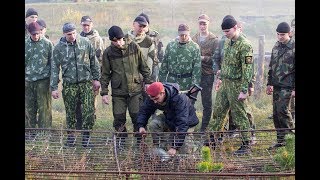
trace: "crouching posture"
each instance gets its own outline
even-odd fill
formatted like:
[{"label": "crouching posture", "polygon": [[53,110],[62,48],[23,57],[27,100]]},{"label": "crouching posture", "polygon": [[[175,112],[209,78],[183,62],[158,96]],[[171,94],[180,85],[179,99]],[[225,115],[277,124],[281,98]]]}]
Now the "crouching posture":
[{"label": "crouching posture", "polygon": [[153,82],[147,89],[148,97],[144,102],[139,111],[137,119],[137,127],[139,127],[139,132],[143,134],[146,133],[146,127],[149,119],[152,114],[158,109],[164,112],[152,118],[152,119],[149,125],[150,131],[157,133],[152,133],[152,136],[154,145],[159,147],[162,145],[161,142],[160,132],[175,132],[170,135],[170,145],[166,148],[169,155],[175,155],[178,150],[188,150],[191,148],[186,146],[191,145],[184,141],[189,141],[190,136],[185,134],[193,131],[195,126],[199,123],[199,119],[196,115],[195,109],[191,102],[190,98],[185,94],[179,93],[179,89],[177,84],[171,83],[167,83],[163,84],[160,82]]}]

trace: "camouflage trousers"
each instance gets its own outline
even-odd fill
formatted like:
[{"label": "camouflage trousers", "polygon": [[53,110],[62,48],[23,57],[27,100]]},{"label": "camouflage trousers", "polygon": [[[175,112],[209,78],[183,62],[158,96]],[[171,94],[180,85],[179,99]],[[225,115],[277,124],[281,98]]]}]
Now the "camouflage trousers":
[{"label": "camouflage trousers", "polygon": [[133,132],[138,132],[139,130],[136,123],[137,119],[137,115],[139,111],[139,109],[142,104],[142,97],[141,93],[132,96],[126,95],[128,96],[112,96],[112,107],[114,119],[113,125],[116,131],[121,132],[127,132],[126,123],[126,115],[127,109],[128,109],[132,124],[133,124]]},{"label": "camouflage trousers", "polygon": [[203,113],[202,122],[201,126],[200,131],[203,132],[205,131],[208,125],[211,118],[212,110],[212,91],[214,79],[214,75],[202,75],[201,78],[200,86],[203,88],[201,92],[201,99],[203,107]]},{"label": "camouflage trousers", "polygon": [[[81,102],[79,97],[77,104],[76,111],[76,129],[81,130],[82,128],[83,123],[82,114],[82,107]],[[99,90],[95,91],[94,92],[94,118],[96,121],[96,117],[97,101],[97,96],[99,92]]]},{"label": "camouflage trousers", "polygon": [[[165,117],[162,113],[158,115],[153,117],[148,127],[150,130],[150,132],[155,132],[157,133],[152,133],[153,142],[154,146],[159,147],[165,150],[169,150],[170,146],[171,147],[174,140],[174,134],[170,133],[163,133],[166,132],[172,132],[169,127],[165,122]],[[194,147],[195,147],[194,138],[192,134],[187,134],[185,137],[184,143],[178,151],[179,153],[184,154],[192,154]],[[190,127],[187,132],[194,132],[194,127]]]},{"label": "camouflage trousers", "polygon": [[[292,90],[284,89],[280,89],[274,88],[273,95],[273,120],[274,126],[276,129],[283,128],[294,128],[294,125],[291,112],[291,99],[292,101],[291,94]],[[284,139],[285,135],[292,132],[293,131],[285,130],[277,130],[277,142],[282,144],[285,140]]]},{"label": "camouflage trousers", "polygon": [[[237,129],[242,130],[249,130],[250,126],[247,114],[248,110],[247,101],[238,101],[238,97],[241,90],[241,84],[242,84],[240,80],[235,80],[223,79],[221,86],[219,90],[216,95],[213,113],[213,119],[211,127],[213,131],[223,131],[227,120],[226,116],[231,108],[231,115],[235,124]],[[241,132],[242,139],[245,141],[249,141],[249,132]]]},{"label": "camouflage trousers", "polygon": [[52,100],[50,88],[50,82],[49,78],[45,79],[32,82],[26,81],[25,82],[25,127],[28,128],[36,128],[36,124],[38,124],[38,128],[51,128],[52,124]]},{"label": "camouflage trousers", "polygon": [[72,84],[63,82],[63,88],[62,92],[66,113],[66,118],[67,128],[70,129],[75,129],[76,127],[76,111],[77,103],[79,100],[82,106],[82,113],[81,113],[83,120],[82,129],[92,129],[94,124],[94,93],[92,87],[92,82],[90,81],[86,81],[88,82],[84,82],[76,84]]}]

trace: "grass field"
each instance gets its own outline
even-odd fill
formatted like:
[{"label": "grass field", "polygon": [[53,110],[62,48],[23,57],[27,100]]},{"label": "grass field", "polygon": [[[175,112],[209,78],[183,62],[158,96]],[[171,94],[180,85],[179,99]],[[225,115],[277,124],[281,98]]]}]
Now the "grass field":
[{"label": "grass field", "polygon": [[[32,7],[38,10],[39,15],[39,19],[44,19],[47,24],[47,32],[53,42],[57,42],[62,35],[62,25],[66,22],[73,22],[78,25],[77,29],[80,33],[80,20],[83,15],[90,15],[93,19],[95,28],[106,38],[106,30],[113,25],[118,25],[126,32],[131,28],[134,18],[143,11],[150,16],[150,27],[158,31],[165,45],[177,35],[177,28],[180,23],[187,23],[191,28],[191,35],[195,34],[197,30],[197,17],[202,13],[208,14],[212,20],[209,29],[220,37],[222,34],[220,27],[221,21],[224,16],[228,14],[232,15],[237,19],[242,21],[244,25],[244,32],[251,41],[253,45],[255,54],[258,52],[258,35],[265,35],[265,52],[271,51],[272,47],[276,41],[276,36],[275,31],[277,24],[283,21],[290,23],[295,14],[295,0],[283,0],[279,1],[275,0],[155,0],[135,1],[123,1],[101,2],[79,3],[41,3],[25,4],[25,9]],[[257,98],[251,97],[249,99],[252,109],[257,129],[268,128],[273,128],[272,120],[266,117],[272,113],[271,97],[264,94]],[[100,96],[98,96],[97,119],[94,128],[98,130],[113,130],[112,123],[113,118],[111,109],[113,105],[103,105]],[[53,101],[53,128],[65,127],[65,113],[62,98]],[[196,103],[197,113],[200,120],[202,116],[202,108],[200,96],[199,95]],[[130,119],[128,115],[127,123],[131,125]],[[265,89],[265,81],[263,86]]]}]

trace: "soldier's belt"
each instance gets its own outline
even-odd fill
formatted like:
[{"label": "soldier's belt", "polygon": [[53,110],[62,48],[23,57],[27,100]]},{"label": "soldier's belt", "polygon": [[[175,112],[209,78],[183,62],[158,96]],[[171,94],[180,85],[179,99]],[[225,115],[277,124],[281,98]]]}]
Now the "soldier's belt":
[{"label": "soldier's belt", "polygon": [[169,75],[174,77],[177,78],[185,78],[192,77],[192,73],[178,74],[170,73],[169,71]]}]

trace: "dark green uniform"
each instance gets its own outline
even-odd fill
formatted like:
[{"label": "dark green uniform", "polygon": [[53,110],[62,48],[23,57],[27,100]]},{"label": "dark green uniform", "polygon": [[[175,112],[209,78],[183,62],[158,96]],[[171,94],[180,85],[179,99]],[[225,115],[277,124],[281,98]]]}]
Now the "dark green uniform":
[{"label": "dark green uniform", "polygon": [[[234,119],[234,121],[239,130],[246,130],[250,128],[249,121],[247,115],[247,101],[239,101],[238,97],[241,91],[246,93],[248,89],[248,85],[252,78],[253,68],[253,50],[251,44],[241,33],[237,40],[232,42],[230,39],[226,39],[224,46],[224,57],[221,66],[221,76],[222,84],[220,89],[217,93],[216,100],[213,113],[213,130],[218,131],[223,130],[224,125],[226,122],[224,121],[227,114],[230,109],[232,109],[231,114]],[[243,141],[249,141],[248,133],[242,133]]]},{"label": "dark green uniform", "polygon": [[[283,44],[278,41],[274,46],[272,50],[271,58],[269,66],[268,76],[268,80],[267,85],[273,86],[273,119],[274,125],[276,129],[281,128],[294,128],[294,124],[292,118],[291,111],[291,94],[295,87],[295,40],[291,39],[287,44]],[[284,136],[291,131],[283,130],[277,130],[277,143],[284,143]]]},{"label": "dark green uniform", "polygon": [[125,126],[126,120],[126,112],[128,108],[134,130],[134,132],[138,132],[139,129],[137,128],[136,123],[137,114],[140,106],[142,102],[142,80],[140,77],[140,73],[143,77],[144,82],[148,84],[151,83],[150,70],[145,61],[139,46],[134,42],[131,39],[125,38],[125,44],[123,49],[118,48],[112,44],[107,48],[105,50],[103,54],[102,67],[102,75],[100,80],[101,84],[101,96],[108,95],[108,85],[111,80],[112,101],[113,111],[114,120],[113,125],[116,131],[123,132],[127,131]]},{"label": "dark green uniform", "polygon": [[51,128],[52,124],[52,110],[50,84],[50,73],[52,56],[53,46],[51,42],[44,37],[40,37],[39,41],[33,41],[30,36],[25,39],[25,128],[36,128],[37,123],[39,128]]}]

